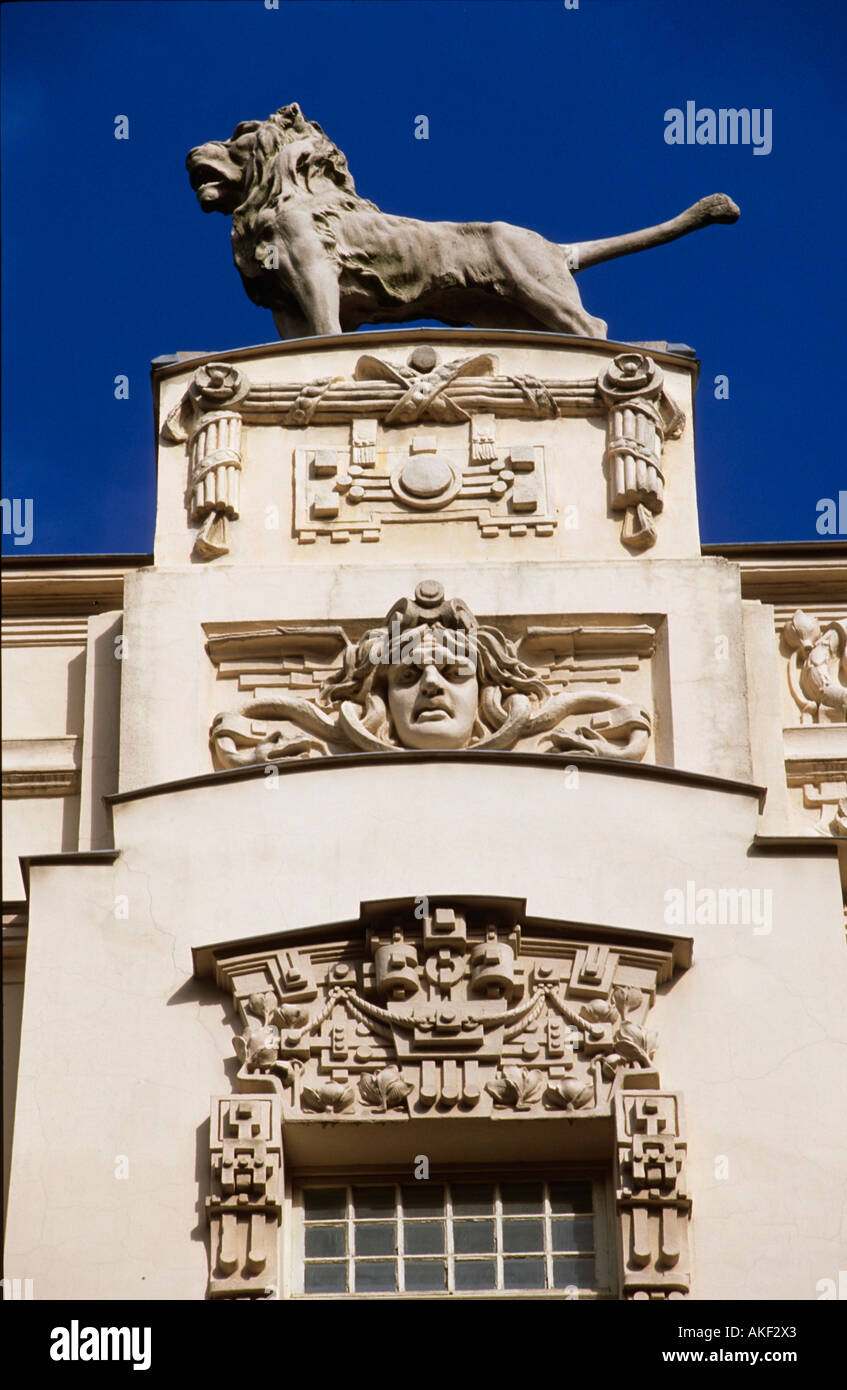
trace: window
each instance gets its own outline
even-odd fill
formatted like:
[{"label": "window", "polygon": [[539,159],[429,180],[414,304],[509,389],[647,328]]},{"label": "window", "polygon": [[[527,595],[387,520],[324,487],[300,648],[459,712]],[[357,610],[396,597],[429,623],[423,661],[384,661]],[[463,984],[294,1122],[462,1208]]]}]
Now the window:
[{"label": "window", "polygon": [[295,1194],[298,1223],[300,1293],[305,1296],[458,1295],[479,1296],[516,1293],[597,1296],[598,1287],[595,1270],[597,1185],[588,1180],[529,1177],[495,1180],[477,1174],[442,1180],[397,1183],[388,1179],[302,1185]]}]

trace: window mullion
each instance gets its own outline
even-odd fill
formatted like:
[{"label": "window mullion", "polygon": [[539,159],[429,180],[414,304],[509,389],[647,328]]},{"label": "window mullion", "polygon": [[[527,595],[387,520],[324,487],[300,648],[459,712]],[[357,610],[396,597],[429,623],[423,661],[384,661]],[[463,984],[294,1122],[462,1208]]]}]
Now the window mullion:
[{"label": "window mullion", "polygon": [[494,1209],[495,1213],[496,1289],[501,1292],[504,1287],[503,1233],[502,1228],[503,1213],[500,1184],[498,1182],[495,1186],[495,1198]]},{"label": "window mullion", "polygon": [[404,1212],[401,1188],[398,1184],[395,1188],[395,1215],[396,1249],[397,1289],[399,1293],[405,1293],[405,1241]]},{"label": "window mullion", "polygon": [[554,1287],[553,1268],[553,1257],[552,1222],[551,1203],[548,1183],[544,1181],[543,1187],[544,1233],[545,1266],[547,1289],[551,1291]]},{"label": "window mullion", "polygon": [[448,1182],[445,1186],[445,1205],[444,1209],[446,1242],[447,1288],[449,1293],[455,1292],[455,1256],[453,1222],[452,1187]]},{"label": "window mullion", "polygon": [[354,1234],[355,1236],[353,1199],[352,1186],[348,1186],[346,1190],[347,1198],[347,1263],[348,1293],[355,1293],[355,1287]]}]

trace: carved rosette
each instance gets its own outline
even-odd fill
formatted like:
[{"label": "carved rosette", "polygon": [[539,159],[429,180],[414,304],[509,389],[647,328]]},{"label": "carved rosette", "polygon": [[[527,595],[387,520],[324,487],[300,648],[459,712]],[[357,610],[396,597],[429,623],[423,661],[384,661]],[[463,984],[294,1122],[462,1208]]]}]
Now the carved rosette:
[{"label": "carved rosette", "polygon": [[[499,374],[496,358],[487,352],[442,363],[432,347],[420,346],[401,365],[365,353],[357,363],[351,380],[328,375],[305,383],[250,383],[231,363],[215,362],[199,366],[183,399],[168,417],[162,433],[170,440],[189,442],[189,516],[202,524],[194,552],[205,559],[223,555],[229,548],[227,523],[238,516],[242,421],[299,430],[318,425],[349,424],[349,447],[330,447],[310,439],[293,450],[294,531],[299,543],[379,541],[383,524],[438,520],[475,521],[482,537],[552,537],[558,524],[547,448],[531,436],[520,443],[498,444],[497,419],[555,420],[563,417],[606,416],[610,506],[625,513],[621,540],[636,552],[656,542],[654,518],[663,508],[664,482],[661,461],[663,441],[680,435],[686,419],[664,390],[663,375],[651,358],[636,351],[620,354],[598,378],[540,380],[528,374]],[[449,434],[426,434],[426,425],[453,426]]]}]

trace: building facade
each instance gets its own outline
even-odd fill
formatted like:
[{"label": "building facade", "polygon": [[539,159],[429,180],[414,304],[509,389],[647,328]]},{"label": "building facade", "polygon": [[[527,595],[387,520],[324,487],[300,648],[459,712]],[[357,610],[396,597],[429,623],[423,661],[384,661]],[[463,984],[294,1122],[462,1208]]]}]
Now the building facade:
[{"label": "building facade", "polygon": [[159,495],[154,555],[10,560],[5,568],[3,772],[7,1278],[32,1279],[37,1299],[437,1297],[811,1299],[843,1268],[847,1181],[847,948],[847,545],[700,546],[692,417],[698,365],[690,350],[523,331],[413,328],[324,337],[154,363]]}]

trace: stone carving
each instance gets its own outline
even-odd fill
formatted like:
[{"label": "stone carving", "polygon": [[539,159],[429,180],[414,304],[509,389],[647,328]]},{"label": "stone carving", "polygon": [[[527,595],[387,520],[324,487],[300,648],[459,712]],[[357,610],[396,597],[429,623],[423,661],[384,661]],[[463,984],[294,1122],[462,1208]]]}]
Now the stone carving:
[{"label": "stone carving", "polygon": [[251,1091],[269,1089],[281,1094],[285,1121],[316,1116],[324,1121],[368,1114],[445,1114],[456,1109],[492,1114],[594,1111],[633,1076],[641,1089],[658,1084],[653,1061],[657,1038],[645,1025],[658,982],[672,972],[672,952],[533,937],[502,912],[434,905],[424,917],[415,917],[412,904],[380,919],[328,952],[318,944],[221,960],[216,968],[219,983],[232,990],[245,1028],[233,1043],[240,1062],[239,1083]]},{"label": "stone carving", "polygon": [[[612,944],[593,940],[590,930],[528,921],[519,902],[497,899],[462,904],[416,899],[365,907],[360,922],[232,954],[230,948],[215,954],[215,980],[234,1000],[245,1031],[234,1039],[241,1096],[218,1101],[213,1127],[213,1174],[219,1187],[225,1175],[229,1205],[213,1196],[213,1296],[263,1295],[269,1286],[267,1240],[245,1269],[244,1234],[248,1220],[260,1218],[262,1239],[277,1219],[275,1200],[283,1135],[308,1132],[297,1127],[432,1120],[442,1125],[470,1114],[495,1121],[585,1122],[612,1118],[616,1135],[615,1181],[619,1218],[621,1289],[624,1297],[679,1297],[688,1291],[689,1271],[686,1226],[691,1204],[685,1188],[681,1106],[677,1096],[662,1091],[653,1059],[657,1040],[646,1024],[658,988],[689,958],[682,943],[622,939]],[[226,1246],[220,1216],[230,1214],[240,1191],[240,1226],[229,1225]],[[236,1126],[237,1145],[223,1149],[224,1125]],[[253,1109],[271,1101],[278,1111]]]},{"label": "stone carving", "polygon": [[789,683],[792,695],[802,712],[812,715],[814,722],[819,723],[824,710],[839,721],[847,721],[847,620],[832,621],[823,630],[817,619],[798,609],[783,629],[785,641],[795,654],[788,667]]},{"label": "stone carving", "polygon": [[[432,347],[418,346],[403,366],[365,353],[357,363],[351,381],[327,376],[308,383],[251,383],[230,363],[202,365],[162,429],[166,439],[187,443],[189,458],[188,503],[191,520],[204,522],[194,548],[199,558],[213,558],[228,552],[228,520],[237,517],[242,421],[279,424],[287,429],[326,424],[349,424],[349,445],[344,448],[302,444],[294,447],[294,533],[302,545],[326,538],[337,544],[358,535],[363,542],[379,541],[383,525],[443,521],[475,521],[482,536],[553,536],[558,523],[551,487],[551,464],[544,445],[528,435],[525,442],[498,444],[497,420],[606,416],[609,508],[624,513],[622,543],[638,551],[656,542],[655,520],[665,501],[662,450],[665,439],[680,437],[686,418],[666,392],[662,372],[649,356],[634,351],[618,355],[599,377],[568,381],[499,374],[495,356],[485,353],[442,363]],[[456,427],[448,434],[409,434],[409,428],[430,423]]]},{"label": "stone carving", "polygon": [[206,1201],[207,1215],[211,1230],[211,1269],[209,1295],[213,1298],[268,1297],[278,1292],[278,1230],[281,1213],[282,1156],[278,1097],[273,1095],[213,1097],[211,1128],[211,1194]]},{"label": "stone carving", "polygon": [[203,522],[195,541],[195,554],[202,559],[214,558],[229,552],[228,522],[239,516],[240,471],[242,467],[241,444],[241,415],[236,407],[247,393],[248,384],[242,373],[229,364],[211,363],[198,368],[185,396],[166,423],[165,436],[175,441],[187,441],[189,458],[188,507],[191,520]]},{"label": "stone carving", "polygon": [[665,436],[677,437],[684,423],[684,417],[664,394],[662,374],[649,357],[633,352],[618,355],[599,380],[599,389],[609,408],[607,431],[607,458],[610,509],[625,512],[621,535],[624,544],[640,550],[653,545],[656,539],[654,516],[664,508],[664,477],[661,467],[661,451]]},{"label": "stone carving", "polygon": [[279,109],[266,120],[239,123],[229,141],[211,141],[190,151],[185,162],[202,210],[232,215],[232,251],[247,294],[255,304],[271,309],[281,338],[352,331],[364,322],[386,322],[435,317],[453,325],[546,329],[593,338],[606,337],[606,323],[584,312],[574,277],[576,270],[669,241],[714,222],[735,222],[740,211],[725,194],[710,195],[668,222],[631,234],[566,246],[551,243],[533,232],[506,224],[424,222],[387,214],[358,195],[344,156],[316,123],[306,120],[296,103]]},{"label": "stone carving", "polygon": [[[496,627],[481,626],[461,599],[446,600],[441,585],[432,579],[418,585],[413,598],[401,598],[388,613],[383,625],[367,632],[354,644],[339,628],[304,627],[296,632],[303,644],[336,642],[342,653],[341,666],[326,677],[315,699],[291,690],[261,696],[215,718],[210,738],[218,765],[229,767],[361,750],[373,752],[403,749],[513,749],[520,746],[640,761],[647,750],[651,729],[649,712],[610,689],[569,689],[566,668],[559,668],[559,690],[550,689],[538,668],[519,657],[515,643]],[[526,634],[551,647],[573,638],[575,629],[541,630]],[[563,728],[566,719],[590,712],[589,723]],[[296,630],[278,629],[283,636]]]},{"label": "stone carving", "polygon": [[621,1235],[621,1289],[624,1299],[671,1299],[684,1297],[689,1290],[691,1277],[687,1227],[691,1208],[685,1176],[686,1146],[683,1135],[681,1101],[677,1095],[647,1090],[641,1091],[619,1091],[614,1099],[617,1137],[615,1185]]},{"label": "stone carving", "polygon": [[781,626],[788,657],[787,671],[790,693],[799,710],[799,726],[784,729],[787,783],[795,802],[808,817],[815,834],[842,839],[847,837],[847,620],[832,609],[824,615],[811,615],[799,609]]},{"label": "stone carving", "polygon": [[847,838],[847,757],[818,760],[818,762],[790,759],[787,763],[787,780],[789,788],[794,790],[804,810],[809,813],[815,833],[838,838]]}]

